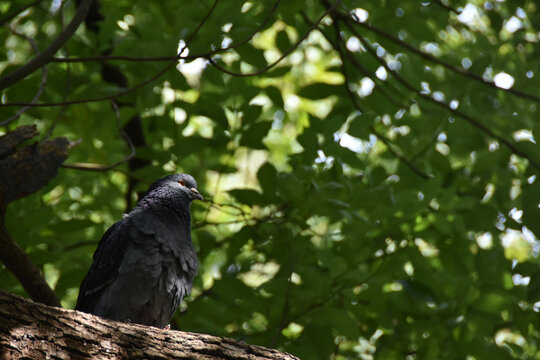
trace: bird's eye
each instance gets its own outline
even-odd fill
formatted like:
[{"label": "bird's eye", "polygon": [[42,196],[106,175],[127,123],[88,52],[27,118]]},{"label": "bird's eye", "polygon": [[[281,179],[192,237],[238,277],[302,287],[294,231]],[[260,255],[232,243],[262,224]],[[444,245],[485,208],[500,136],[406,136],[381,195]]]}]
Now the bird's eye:
[{"label": "bird's eye", "polygon": [[185,180],[182,179],[178,181],[179,184],[183,186],[185,186]]}]

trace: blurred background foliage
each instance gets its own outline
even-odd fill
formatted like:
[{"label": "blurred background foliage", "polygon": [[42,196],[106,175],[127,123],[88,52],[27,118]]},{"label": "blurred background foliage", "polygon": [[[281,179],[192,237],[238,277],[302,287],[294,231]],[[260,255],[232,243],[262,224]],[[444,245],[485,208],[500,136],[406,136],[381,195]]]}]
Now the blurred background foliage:
[{"label": "blurred background foliage", "polygon": [[[23,124],[37,124],[43,138],[62,136],[81,143],[71,150],[67,167],[44,190],[9,205],[6,223],[13,237],[40,267],[65,308],[74,308],[79,285],[91,262],[91,257],[103,232],[123,215],[151,182],[174,171],[193,174],[206,201],[193,203],[193,238],[201,265],[192,293],[173,319],[175,328],[230,337],[283,350],[305,359],[527,359],[539,357],[540,268],[537,237],[540,233],[538,118],[540,16],[537,1],[364,0],[210,1],[123,1],[99,0],[86,22],[57,54],[57,58],[85,58],[74,62],[58,59],[14,85],[1,92],[0,134]],[[23,12],[17,11],[30,1],[0,1],[1,41],[0,68],[4,75],[26,62],[51,43],[76,11],[76,1],[37,1]],[[142,128],[143,142],[135,145],[138,167],[129,162],[130,147],[121,129],[134,118]],[[0,266],[0,288],[24,295],[18,280]],[[109,171],[85,171],[92,164],[117,164]],[[39,90],[39,107],[24,108]]]}]

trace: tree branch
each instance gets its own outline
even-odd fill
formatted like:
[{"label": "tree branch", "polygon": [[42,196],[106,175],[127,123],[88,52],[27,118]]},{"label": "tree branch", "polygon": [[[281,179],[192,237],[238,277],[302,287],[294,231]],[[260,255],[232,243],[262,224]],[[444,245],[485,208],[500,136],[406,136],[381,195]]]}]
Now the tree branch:
[{"label": "tree branch", "polygon": [[[269,20],[271,15],[275,10],[280,2],[280,0],[276,0],[271,10],[262,22],[253,33],[241,41],[228,47],[219,49],[202,54],[187,56],[182,56],[179,54],[175,56],[148,58],[136,58],[121,56],[103,56],[84,58],[66,59],[56,58],[50,61],[61,62],[98,61],[113,60],[140,61],[170,61],[165,68],[161,70],[152,77],[130,88],[112,95],[94,98],[50,103],[38,103],[18,102],[0,103],[0,107],[24,106],[37,107],[44,107],[65,106],[85,103],[105,101],[111,100],[126,95],[139,89],[158,79],[173,65],[179,60],[186,59],[206,58],[212,55],[241,46],[251,40],[265,25]],[[190,39],[194,36],[193,34]]]},{"label": "tree branch", "polygon": [[12,131],[7,133],[0,137],[0,159],[14,151],[16,147],[24,141],[30,139],[38,134],[37,130],[35,125],[25,125],[17,128]]},{"label": "tree branch", "polygon": [[9,271],[17,278],[31,298],[42,303],[47,305],[60,307],[61,306],[53,290],[48,285],[40,271],[33,263],[25,252],[11,237],[4,224],[3,214],[0,212],[0,260]]},{"label": "tree branch", "polygon": [[263,27],[267,24],[271,16],[278,7],[281,0],[276,0],[272,8],[260,24],[251,35],[240,41],[232,44],[226,47],[219,48],[208,52],[191,55],[183,55],[179,54],[175,56],[138,57],[124,56],[96,56],[92,57],[60,58],[53,58],[51,62],[63,63],[80,62],[88,62],[95,61],[99,62],[108,61],[119,61],[142,62],[184,60],[194,60],[200,58],[205,58],[233,49],[240,47],[250,41],[255,35],[261,31]]},{"label": "tree branch", "polygon": [[205,359],[242,360],[299,360],[295,356],[275,350],[247,344],[230,338],[222,338],[210,335],[159,329],[154,327],[117,322],[81,312],[45,306],[17,296],[0,291],[0,359],[33,359],[44,358],[67,359],[117,359],[121,358],[138,359]]},{"label": "tree branch", "polygon": [[339,2],[337,0],[326,12],[322,14],[319,18],[311,27],[293,46],[284,53],[277,60],[263,68],[258,70],[251,73],[236,73],[224,68],[216,63],[212,58],[208,57],[208,61],[215,67],[219,70],[223,72],[232,76],[241,77],[249,77],[259,75],[266,72],[281,62],[285,58],[298,48],[298,47],[309,35],[312,31],[316,29],[321,22],[328,14],[332,12]]},{"label": "tree branch", "polygon": [[461,13],[454,8],[444,3],[440,0],[432,0],[432,2],[447,10],[448,11],[455,13],[457,15],[459,15]]},{"label": "tree branch", "polygon": [[420,170],[409,160],[400,154],[395,151],[392,147],[390,141],[386,139],[383,135],[376,131],[374,127],[370,125],[369,129],[379,140],[385,144],[389,152],[393,154],[397,158],[404,164],[408,167],[415,173],[421,177],[426,180],[433,178],[433,175],[429,175],[425,173]]},{"label": "tree branch", "polygon": [[[38,90],[31,101],[32,104],[36,103],[39,99],[43,93],[47,82],[48,71],[47,66],[43,66],[42,71],[42,78]],[[17,32],[14,28],[10,27],[10,30],[16,35],[28,41],[34,52],[35,52],[36,56],[40,54],[39,48],[34,40],[24,34]],[[20,109],[12,116],[4,121],[0,121],[0,126],[5,126],[16,120],[30,108],[30,106],[25,106]]]},{"label": "tree branch", "polygon": [[458,110],[452,108],[447,103],[436,100],[427,94],[424,93],[411,84],[399,75],[397,71],[391,69],[385,61],[379,57],[377,55],[370,45],[352,26],[349,22],[345,22],[346,26],[355,34],[366,49],[385,69],[390,74],[400,83],[423,99],[444,109],[453,115],[461,118],[488,136],[498,141],[508,148],[512,153],[528,160],[531,166],[540,170],[540,164],[528,154],[520,149],[515,145],[504,137],[497,134],[485,125],[474,118]]},{"label": "tree branch", "polygon": [[82,0],[72,20],[53,42],[41,53],[33,58],[30,62],[14,71],[0,78],[0,91],[23,79],[27,76],[46,64],[52,59],[54,55],[73,34],[82,22],[86,16],[93,0]]},{"label": "tree branch", "polygon": [[512,89],[504,89],[499,87],[493,82],[486,81],[480,76],[473,73],[469,72],[462,68],[452,65],[429,54],[405,42],[404,42],[390,34],[383,31],[368,23],[358,21],[340,12],[336,12],[337,15],[346,22],[349,28],[351,22],[387,39],[394,43],[427,60],[431,62],[442,66],[456,73],[483,84],[494,89],[507,92],[519,97],[532,100],[536,102],[540,103],[540,97]]},{"label": "tree branch", "polygon": [[162,69],[150,78],[126,90],[119,92],[115,94],[88,99],[75,100],[58,102],[48,103],[37,103],[35,104],[23,102],[15,102],[0,104],[0,107],[24,106],[37,107],[46,107],[65,106],[70,105],[104,101],[112,100],[122,96],[126,95],[135,91],[151,83],[159,78],[177,62],[175,61],[168,64]]},{"label": "tree branch", "polygon": [[0,26],[2,26],[29,8],[34,6],[40,3],[42,1],[40,0],[36,0],[13,11],[11,12],[2,19],[0,21]]},{"label": "tree branch", "polygon": [[113,164],[109,165],[104,165],[89,163],[84,163],[62,164],[61,166],[65,168],[76,169],[80,170],[93,171],[107,171],[113,169],[118,166],[122,164],[130,161],[136,154],[136,149],[131,139],[125,131],[121,126],[120,121],[120,114],[118,106],[115,102],[112,102],[116,117],[118,129],[122,137],[126,142],[130,149],[130,153],[123,159]]},{"label": "tree branch", "polygon": [[[358,100],[349,85],[350,81],[346,65],[344,50],[342,48],[342,41],[340,36],[339,21],[338,17],[333,19],[336,36],[336,40],[333,46],[339,54],[342,65],[342,73],[345,79],[344,84],[347,92],[355,108],[362,113],[364,112],[358,101]],[[392,154],[405,165],[411,169],[414,173],[427,180],[433,177],[423,172],[419,169],[409,160],[400,154],[396,152],[382,134],[378,133],[372,125],[369,128],[372,133],[381,141],[385,144],[389,152]]]},{"label": "tree branch", "polygon": [[0,174],[9,174],[9,176],[0,176],[0,259],[8,270],[14,274],[27,292],[34,300],[56,306],[60,305],[54,293],[50,288],[37,267],[33,264],[28,256],[11,237],[4,224],[6,207],[10,202],[29,195],[43,187],[50,180],[56,176],[59,165],[67,158],[67,154],[70,144],[65,138],[59,138],[23,147],[17,148],[18,144],[38,134],[34,125],[20,127],[0,138]]}]

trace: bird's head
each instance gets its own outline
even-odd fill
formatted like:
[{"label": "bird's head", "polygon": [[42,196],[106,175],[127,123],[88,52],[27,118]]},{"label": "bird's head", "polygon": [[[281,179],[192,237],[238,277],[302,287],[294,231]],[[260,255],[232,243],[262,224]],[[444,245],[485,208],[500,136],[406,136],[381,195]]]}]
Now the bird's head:
[{"label": "bird's head", "polygon": [[156,195],[160,194],[165,195],[176,196],[181,195],[182,198],[187,200],[190,202],[194,200],[203,200],[203,198],[197,190],[197,184],[194,178],[188,174],[181,173],[179,174],[173,174],[165,177],[153,183],[148,190],[147,195]]}]

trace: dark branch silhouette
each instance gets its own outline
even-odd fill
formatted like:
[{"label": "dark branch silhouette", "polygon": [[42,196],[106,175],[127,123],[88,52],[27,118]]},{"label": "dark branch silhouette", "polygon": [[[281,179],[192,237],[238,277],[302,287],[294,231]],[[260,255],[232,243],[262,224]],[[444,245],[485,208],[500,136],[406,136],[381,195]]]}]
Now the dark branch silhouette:
[{"label": "dark branch silhouette", "polygon": [[374,59],[379,62],[391,76],[408,89],[412,91],[421,98],[444,109],[455,116],[461,118],[481,131],[485,134],[501,143],[509,149],[513,153],[528,160],[533,167],[540,170],[540,164],[528,154],[520,149],[511,142],[502,136],[497,134],[485,125],[465,113],[453,108],[448,104],[442,101],[437,101],[431,96],[422,92],[399,75],[397,71],[391,69],[386,62],[377,55],[371,46],[356,30],[349,22],[346,22],[346,26],[351,30]]},{"label": "dark branch silhouette", "polygon": [[[350,87],[350,81],[347,68],[346,69],[345,53],[342,47],[343,44],[340,36],[339,19],[334,19],[333,25],[335,30],[336,38],[335,42],[331,42],[341,58],[342,68],[342,72],[345,78],[344,83],[347,92],[355,108],[360,112],[364,112],[361,107],[356,96]],[[389,152],[393,154],[397,158],[405,165],[410,168],[413,172],[426,180],[433,177],[423,172],[419,169],[409,160],[394,150],[389,141],[371,125],[368,127],[372,133],[381,141],[385,144]]]},{"label": "dark branch silhouette", "polygon": [[1,77],[0,80],[0,90],[4,89],[23,79],[46,64],[52,59],[54,55],[73,34],[79,26],[84,20],[93,0],[82,0],[72,20],[53,41],[48,48],[35,57],[28,63],[14,71]]},{"label": "dark branch silhouette", "polygon": [[[94,98],[47,103],[38,103],[16,102],[0,103],[0,107],[26,106],[33,107],[46,107],[65,106],[77,104],[106,101],[115,99],[133,92],[153,82],[158,79],[180,60],[188,60],[200,58],[207,58],[215,54],[236,48],[250,41],[268,22],[280,3],[280,0],[276,0],[271,10],[257,29],[243,40],[230,46],[205,53],[191,56],[187,55],[181,55],[196,32],[194,32],[178,55],[172,56],[149,58],[137,58],[121,56],[102,56],[83,58],[66,59],[60,58],[55,58],[54,62],[74,62],[97,61],[115,60],[136,61],[171,61],[165,67],[150,78],[130,88],[111,95],[98,97]],[[202,20],[206,21],[217,4],[217,1],[212,7],[210,11]],[[200,28],[201,24],[199,24],[196,31]]]},{"label": "dark branch silhouette", "polygon": [[338,3],[336,2],[319,17],[319,18],[303,36],[292,46],[275,61],[263,68],[253,72],[249,73],[241,73],[233,72],[229,70],[224,68],[216,63],[213,59],[209,58],[208,59],[211,64],[219,70],[225,73],[233,76],[242,77],[249,77],[259,75],[264,73],[276,66],[278,64],[295,50],[296,50],[301,43],[307,38],[312,31],[316,29],[323,19],[330,13],[334,10]]},{"label": "dark branch silhouette", "polygon": [[[48,72],[47,66],[43,66],[42,71],[42,78],[38,89],[31,102],[33,105],[37,102],[43,93],[47,82]],[[17,31],[11,27],[9,27],[11,32],[20,37],[24,39],[29,43],[36,55],[39,55],[40,52],[35,40],[29,37],[24,34]],[[0,121],[0,126],[5,126],[16,120],[29,109],[32,108],[29,106],[25,106],[20,109],[12,116],[4,121]]]},{"label": "dark branch silhouette", "polygon": [[14,10],[8,14],[2,19],[0,21],[0,26],[4,25],[29,8],[38,5],[41,1],[42,0],[37,0]]},{"label": "dark branch silhouette", "polygon": [[371,24],[358,21],[350,16],[339,12],[337,12],[338,16],[348,24],[352,23],[362,27],[380,36],[381,36],[402,47],[430,62],[440,65],[456,73],[483,84],[489,87],[497,90],[504,91],[519,97],[532,100],[536,102],[540,103],[540,97],[513,89],[504,89],[499,87],[493,82],[486,81],[480,76],[470,72],[462,68],[452,65],[429,54],[415,47],[384,31],[379,29]]}]

